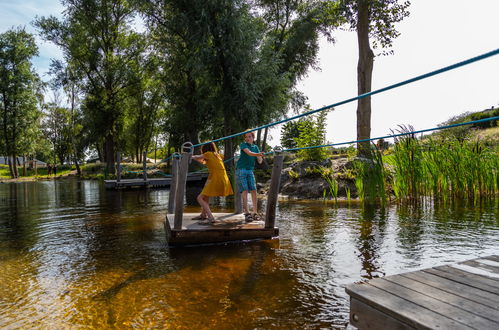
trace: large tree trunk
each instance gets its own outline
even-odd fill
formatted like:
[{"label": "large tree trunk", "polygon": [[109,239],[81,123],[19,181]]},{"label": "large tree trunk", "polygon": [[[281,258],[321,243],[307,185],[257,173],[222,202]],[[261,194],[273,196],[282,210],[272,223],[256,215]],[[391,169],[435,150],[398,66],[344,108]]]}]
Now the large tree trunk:
[{"label": "large tree trunk", "polygon": [[8,162],[10,174],[12,178],[16,178],[15,175],[14,169],[13,168],[12,159],[9,155],[8,160]]},{"label": "large tree trunk", "polygon": [[115,172],[115,145],[114,138],[112,134],[108,134],[105,139],[105,149],[106,167],[107,173],[112,174],[116,173]]},{"label": "large tree trunk", "polygon": [[[372,77],[374,54],[370,47],[369,36],[369,1],[365,0],[360,0],[358,3],[358,13],[357,32],[359,51],[359,57],[357,70],[358,78],[358,94],[360,95],[371,91]],[[371,123],[371,101],[370,97],[366,97],[358,100],[357,113],[357,140],[370,139]],[[365,157],[369,155],[369,142],[362,142],[357,144],[359,155]]]},{"label": "large tree trunk", "polygon": [[80,177],[81,177],[81,169],[78,162],[78,158],[76,152],[74,154],[74,162],[77,172],[77,176]]},{"label": "large tree trunk", "polygon": [[98,158],[101,163],[104,162],[103,153],[102,154],[102,149],[99,143],[96,143],[96,147],[95,145],[97,151],[98,157]]}]

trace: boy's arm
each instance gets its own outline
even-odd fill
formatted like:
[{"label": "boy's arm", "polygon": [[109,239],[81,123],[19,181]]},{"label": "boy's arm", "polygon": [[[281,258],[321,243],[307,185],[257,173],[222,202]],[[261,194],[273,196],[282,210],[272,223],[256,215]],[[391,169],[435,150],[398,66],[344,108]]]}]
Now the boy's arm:
[{"label": "boy's arm", "polygon": [[264,155],[264,153],[263,152],[257,153],[255,153],[251,151],[247,148],[244,148],[243,150],[247,155],[255,157],[263,157]]}]

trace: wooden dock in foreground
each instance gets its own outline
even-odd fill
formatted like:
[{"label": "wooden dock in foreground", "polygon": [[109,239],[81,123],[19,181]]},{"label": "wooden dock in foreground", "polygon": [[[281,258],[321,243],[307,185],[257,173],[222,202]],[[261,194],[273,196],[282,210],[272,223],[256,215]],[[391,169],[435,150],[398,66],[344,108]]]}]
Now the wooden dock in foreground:
[{"label": "wooden dock in foreground", "polygon": [[352,284],[346,287],[346,291],[350,296],[350,324],[360,329],[499,329],[499,256],[495,255],[403,274],[374,279],[362,284]]},{"label": "wooden dock in foreground", "polygon": [[199,220],[191,220],[200,213],[183,213],[182,229],[174,229],[174,214],[168,214],[165,223],[165,231],[167,236],[167,240],[170,245],[184,245],[246,240],[263,239],[268,239],[278,236],[279,232],[279,228],[265,228],[265,221],[255,221],[247,223],[244,220],[245,218],[243,214],[226,213],[212,213],[217,221],[212,224],[205,224]]}]

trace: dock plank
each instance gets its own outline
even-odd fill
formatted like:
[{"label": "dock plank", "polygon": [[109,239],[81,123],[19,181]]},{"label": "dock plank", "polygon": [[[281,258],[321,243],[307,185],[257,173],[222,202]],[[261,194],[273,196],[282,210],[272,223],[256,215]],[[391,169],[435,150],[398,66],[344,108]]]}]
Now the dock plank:
[{"label": "dock plank", "polygon": [[[346,288],[347,293],[352,297],[374,308],[379,311],[412,327],[420,329],[433,329],[437,327],[441,329],[470,329],[467,326],[443,315],[439,314],[432,310],[423,307],[408,300],[397,296],[369,284],[353,284]],[[354,326],[358,327],[363,317],[362,315],[357,315],[358,321],[356,321],[354,316],[351,316],[351,321]],[[373,329],[380,328],[380,323],[376,323],[377,327],[373,327]]]},{"label": "dock plank", "polygon": [[436,287],[407,278],[400,275],[386,277],[386,281],[388,281],[427,296],[469,312],[494,322],[499,329],[499,320],[496,321],[497,317],[498,309],[489,306],[489,304],[481,304],[468,299],[456,293],[450,293],[438,287]]},{"label": "dock plank", "polygon": [[483,290],[466,285],[429,273],[418,271],[419,272],[414,272],[402,274],[400,276],[409,278],[411,279],[439,289],[447,292],[456,294],[466,299],[489,306],[498,310],[499,310],[499,296]]},{"label": "dock plank", "polygon": [[423,270],[426,272],[430,272],[443,277],[451,278],[456,281],[464,282],[468,285],[475,287],[477,287],[495,294],[499,294],[499,284],[498,282],[484,276],[463,271],[459,269],[448,266],[443,266],[431,269]]},{"label": "dock plank", "polygon": [[391,282],[384,278],[380,278],[371,281],[370,284],[378,288],[392,293],[402,298],[407,297],[411,298],[411,302],[429,310],[437,311],[438,314],[444,315],[448,318],[472,328],[477,329],[494,329],[499,327],[499,323],[494,322],[462,309],[414,290],[405,287],[396,283]]},{"label": "dock plank", "polygon": [[360,329],[403,329],[407,328],[428,329],[499,329],[499,256],[490,256],[432,268],[374,279],[364,284],[351,284],[345,288],[351,299],[350,322]]}]

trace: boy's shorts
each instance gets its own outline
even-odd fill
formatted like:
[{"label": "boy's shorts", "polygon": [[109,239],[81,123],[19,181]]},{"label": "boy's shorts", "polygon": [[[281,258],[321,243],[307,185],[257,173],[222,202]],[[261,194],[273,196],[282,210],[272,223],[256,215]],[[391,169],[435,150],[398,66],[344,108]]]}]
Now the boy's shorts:
[{"label": "boy's shorts", "polygon": [[236,171],[237,181],[239,192],[256,190],[256,183],[255,178],[253,172],[253,170],[241,169],[237,169]]}]

